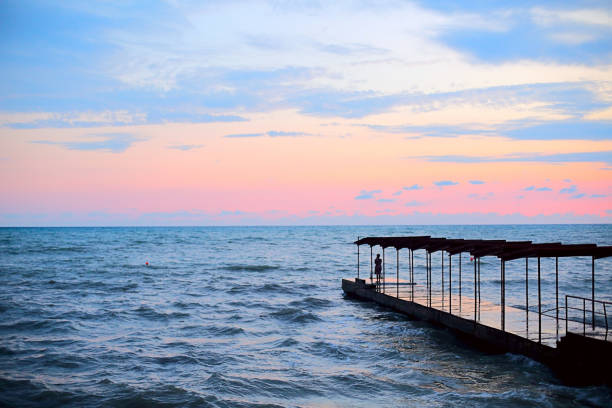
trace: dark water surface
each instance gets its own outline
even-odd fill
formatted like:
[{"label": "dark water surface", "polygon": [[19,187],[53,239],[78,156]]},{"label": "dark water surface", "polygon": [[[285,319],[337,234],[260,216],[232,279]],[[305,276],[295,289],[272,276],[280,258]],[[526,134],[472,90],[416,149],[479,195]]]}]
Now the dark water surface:
[{"label": "dark water surface", "polygon": [[[612,244],[612,227],[608,225],[557,226],[313,227],[67,228],[0,229],[0,406],[218,407],[277,406],[327,407],[346,406],[499,406],[518,407],[609,406],[612,396],[609,387],[566,387],[546,367],[519,355],[488,355],[459,342],[449,331],[418,322],[370,304],[344,298],[339,279],[355,275],[357,235],[427,235],[457,238],[475,238]],[[590,259],[561,260],[561,293],[590,295]],[[601,260],[597,262],[598,298],[611,300],[612,291],[611,261]],[[522,304],[524,266],[517,266],[516,280],[508,266],[508,305]],[[489,274],[485,258],[483,265],[483,298],[496,299],[499,282],[494,264]],[[554,268],[543,262],[545,303],[551,304]],[[416,257],[417,280],[424,269],[424,257]],[[369,252],[360,266],[369,274]]]}]

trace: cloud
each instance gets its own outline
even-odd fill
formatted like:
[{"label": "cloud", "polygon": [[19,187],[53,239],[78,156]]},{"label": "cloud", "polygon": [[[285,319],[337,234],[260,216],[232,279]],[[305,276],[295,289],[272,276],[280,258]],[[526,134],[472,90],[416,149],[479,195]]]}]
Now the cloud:
[{"label": "cloud", "polygon": [[126,110],[112,111],[92,111],[63,113],[57,112],[0,112],[0,126],[19,129],[55,128],[93,127],[108,126],[121,126],[166,123],[170,122],[197,123],[230,122],[244,122],[248,119],[235,115],[217,115],[197,113],[190,113],[186,111],[176,112],[161,112],[157,109],[145,114]]},{"label": "cloud", "polygon": [[610,127],[611,125],[609,121],[590,121],[564,120],[519,127],[518,128],[501,131],[503,135],[513,139],[524,140],[610,140]]},{"label": "cloud", "polygon": [[474,193],[468,194],[468,198],[479,200],[487,200],[495,196],[496,195],[492,192],[489,192],[485,194],[480,194]]},{"label": "cloud", "polygon": [[501,156],[468,156],[464,155],[414,156],[408,156],[407,159],[420,159],[432,162],[461,163],[480,163],[503,162],[544,162],[555,163],[578,162],[595,162],[612,163],[612,151],[595,151],[593,152],[581,152],[569,153],[547,154],[540,154],[518,153]]},{"label": "cloud", "polygon": [[263,133],[255,133],[233,134],[225,135],[224,138],[252,138],[268,136],[273,138],[278,137],[294,137],[309,136],[310,134],[305,132],[285,131],[270,131]]},{"label": "cloud", "polygon": [[134,144],[134,143],[146,140],[148,139],[138,138],[131,134],[123,133],[111,133],[107,134],[95,134],[84,136],[88,138],[98,138],[103,140],[85,141],[80,141],[60,142],[45,140],[41,140],[31,141],[31,143],[38,144],[57,145],[65,148],[69,150],[88,151],[106,151],[114,153],[122,153]]},{"label": "cloud", "polygon": [[572,24],[597,26],[601,26],[609,31],[612,26],[612,15],[609,10],[603,9],[556,9],[558,10],[535,7],[530,10],[532,20],[537,24],[543,26],[563,25]]},{"label": "cloud", "polygon": [[391,195],[395,196],[398,196],[402,194],[402,190],[399,190],[395,192]]},{"label": "cloud", "polygon": [[387,54],[389,50],[382,48],[375,47],[365,44],[354,43],[350,44],[318,44],[317,47],[320,51],[337,55],[345,56],[352,55],[363,55],[367,56],[376,55],[382,55]]},{"label": "cloud", "polygon": [[169,149],[173,149],[183,151],[188,151],[198,149],[204,146],[205,145],[199,144],[195,145],[178,145],[168,146]]},{"label": "cloud", "polygon": [[548,187],[540,187],[536,188],[536,187],[532,185],[533,186],[529,186],[522,189],[522,191],[537,191],[541,192],[552,191],[552,189]]},{"label": "cloud", "polygon": [[410,207],[414,207],[421,206],[425,205],[425,203],[420,201],[414,200],[407,202],[403,205]]},{"label": "cloud", "polygon": [[396,201],[395,199],[381,198],[382,199],[378,199],[377,202],[384,203],[391,203]]},{"label": "cloud", "polygon": [[433,183],[435,185],[441,188],[448,186],[452,186],[460,184],[457,182],[452,181],[448,180],[440,180],[442,181],[437,181]]},{"label": "cloud", "polygon": [[245,133],[241,134],[232,134],[226,135],[223,137],[228,138],[252,138],[265,136],[265,133]]},{"label": "cloud", "polygon": [[487,16],[499,25],[499,29],[493,30],[485,26],[445,30],[439,35],[440,39],[449,46],[466,54],[487,62],[538,60],[583,63],[596,63],[610,43],[608,39],[612,26],[610,12],[605,9],[571,9],[567,6],[558,10],[537,7],[527,10],[519,5],[503,10],[502,6],[495,12],[483,12],[481,7],[477,12],[483,16]]},{"label": "cloud", "polygon": [[382,191],[380,190],[369,190],[371,191],[365,190],[363,190],[353,199],[358,200],[362,200],[373,199],[374,195],[382,193]]},{"label": "cloud", "polygon": [[480,180],[469,180],[469,183],[475,185],[480,185],[485,184],[485,182]]},{"label": "cloud", "polygon": [[559,194],[572,194],[576,192],[577,190],[577,186],[575,185],[571,185],[571,186],[566,188],[562,188],[559,192],[561,193]]},{"label": "cloud", "polygon": [[412,186],[403,187],[403,190],[411,191],[414,190],[421,190],[423,187],[417,184],[413,184]]},{"label": "cloud", "polygon": [[581,193],[574,195],[569,198],[571,199],[580,199],[585,197],[587,195],[584,193]]},{"label": "cloud", "polygon": [[277,131],[270,131],[266,133],[266,134],[271,137],[295,137],[306,136],[310,134],[303,132],[297,132]]},{"label": "cloud", "polygon": [[603,198],[607,197],[607,195],[603,194],[593,194],[589,197],[594,198]]}]

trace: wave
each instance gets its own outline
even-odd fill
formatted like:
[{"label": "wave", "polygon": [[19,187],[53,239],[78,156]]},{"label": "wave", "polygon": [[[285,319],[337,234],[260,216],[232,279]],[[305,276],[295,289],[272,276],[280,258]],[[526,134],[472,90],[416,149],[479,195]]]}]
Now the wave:
[{"label": "wave", "polygon": [[331,357],[337,359],[344,360],[348,359],[353,352],[350,348],[332,344],[324,341],[318,341],[307,346],[307,350],[311,353],[325,357]]},{"label": "wave", "polygon": [[131,310],[141,316],[149,319],[156,320],[160,319],[164,320],[166,319],[181,318],[185,318],[190,316],[190,314],[185,312],[171,312],[169,313],[159,312],[150,307],[142,305],[136,309]]},{"label": "wave", "polygon": [[169,356],[151,357],[150,359],[155,363],[161,365],[191,365],[200,363],[198,359],[185,355],[172,355],[174,356]]},{"label": "wave", "polygon": [[294,307],[309,308],[321,308],[328,307],[333,303],[329,300],[312,297],[308,297],[301,300],[296,300],[289,303],[289,305]]},{"label": "wave", "polygon": [[0,324],[0,331],[10,331],[14,330],[19,331],[27,331],[25,332],[41,330],[47,332],[57,332],[76,331],[76,330],[71,321],[63,319],[55,319],[33,320],[28,319],[14,322],[7,322]]},{"label": "wave", "polygon": [[279,310],[271,313],[269,315],[280,320],[285,321],[296,323],[307,323],[321,320],[319,317],[312,313],[303,311],[303,310],[296,308],[283,308]]},{"label": "wave", "polygon": [[23,407],[27,406],[36,407],[49,407],[64,406],[75,402],[75,394],[67,391],[62,391],[52,390],[43,384],[23,379],[18,379],[0,378],[0,390],[3,390],[0,394],[0,405],[11,407]]},{"label": "wave", "polygon": [[212,326],[205,329],[214,336],[233,336],[245,333],[245,330],[239,327],[229,326]]},{"label": "wave", "polygon": [[262,272],[276,270],[280,269],[280,266],[272,265],[256,265],[247,264],[243,265],[237,264],[232,265],[228,265],[220,268],[220,269],[232,271],[239,271],[258,272]]},{"label": "wave", "polygon": [[245,377],[224,375],[217,373],[213,373],[205,382],[207,386],[216,391],[225,394],[245,396],[261,395],[262,396],[286,400],[294,398],[302,398],[308,396],[322,396],[322,393],[318,390],[304,386],[302,382],[294,382],[270,378]]},{"label": "wave", "polygon": [[75,253],[84,253],[88,251],[88,249],[84,247],[80,246],[68,246],[64,247],[58,246],[51,246],[49,247],[21,248],[13,248],[6,250],[6,253],[12,255],[40,254],[52,254]]}]

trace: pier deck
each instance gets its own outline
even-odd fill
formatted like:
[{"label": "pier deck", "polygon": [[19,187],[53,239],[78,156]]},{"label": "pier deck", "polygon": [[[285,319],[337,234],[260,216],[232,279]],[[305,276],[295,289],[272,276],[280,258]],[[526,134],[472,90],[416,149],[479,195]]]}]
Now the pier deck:
[{"label": "pier deck", "polygon": [[[594,244],[564,245],[559,243],[533,244],[529,241],[509,242],[502,240],[468,240],[421,237],[370,237],[359,239],[354,244],[370,246],[370,276],[372,272],[372,246],[380,246],[383,251],[381,280],[378,285],[369,280],[359,279],[359,249],[357,253],[357,279],[342,279],[342,288],[347,295],[378,303],[414,318],[446,327],[472,340],[484,349],[521,354],[549,365],[566,381],[579,384],[606,383],[612,386],[612,342],[608,329],[608,311],[612,306],[612,302],[595,299],[595,259],[612,256],[612,246],[600,247]],[[524,258],[526,263],[530,257],[537,258],[537,311],[506,305],[505,294],[505,265],[507,261]],[[592,258],[591,290],[593,297],[589,298],[570,295],[560,296],[558,276],[558,257],[587,256]],[[462,296],[451,291],[452,257],[463,252],[471,254],[474,261],[474,297]],[[495,256],[500,260],[500,296],[499,303],[480,298],[480,257]],[[540,257],[555,257],[555,309],[542,310],[540,291]],[[448,281],[437,289],[432,283],[432,269],[431,254],[438,251],[448,254]],[[413,251],[425,249],[427,263],[425,285],[415,281]],[[396,279],[385,277],[385,249],[391,247],[397,250]],[[409,270],[403,272],[409,279],[399,279],[399,249],[409,249]]]},{"label": "pier deck", "polygon": [[[515,334],[535,342],[541,341],[542,344],[555,348],[559,340],[566,335],[565,314],[561,313],[559,320],[553,314],[541,314],[541,333],[538,329],[539,325],[538,313],[524,308],[505,306],[505,331]],[[501,330],[501,305],[483,299],[479,302],[472,297],[453,293],[449,303],[449,294],[445,293],[443,298],[440,290],[432,290],[431,307],[493,328]],[[386,279],[383,293],[393,297],[408,301],[412,300],[416,303],[426,307],[428,300],[422,285],[399,279],[399,288],[396,279]],[[588,324],[583,325],[583,321],[574,321],[570,320],[568,326],[570,332],[583,333],[589,337],[612,342],[612,335],[603,327],[596,326],[594,329]],[[413,284],[415,287],[413,299],[411,287]],[[452,311],[448,306],[452,305]],[[370,283],[370,279],[365,282]]]}]

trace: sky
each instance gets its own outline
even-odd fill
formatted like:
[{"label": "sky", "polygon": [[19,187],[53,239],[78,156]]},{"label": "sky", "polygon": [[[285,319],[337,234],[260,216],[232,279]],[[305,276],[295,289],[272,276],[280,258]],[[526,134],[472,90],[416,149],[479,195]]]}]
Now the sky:
[{"label": "sky", "polygon": [[46,1],[10,0],[0,3],[0,226],[423,224],[612,223],[612,4],[608,1],[408,1],[392,0],[284,1]]}]

